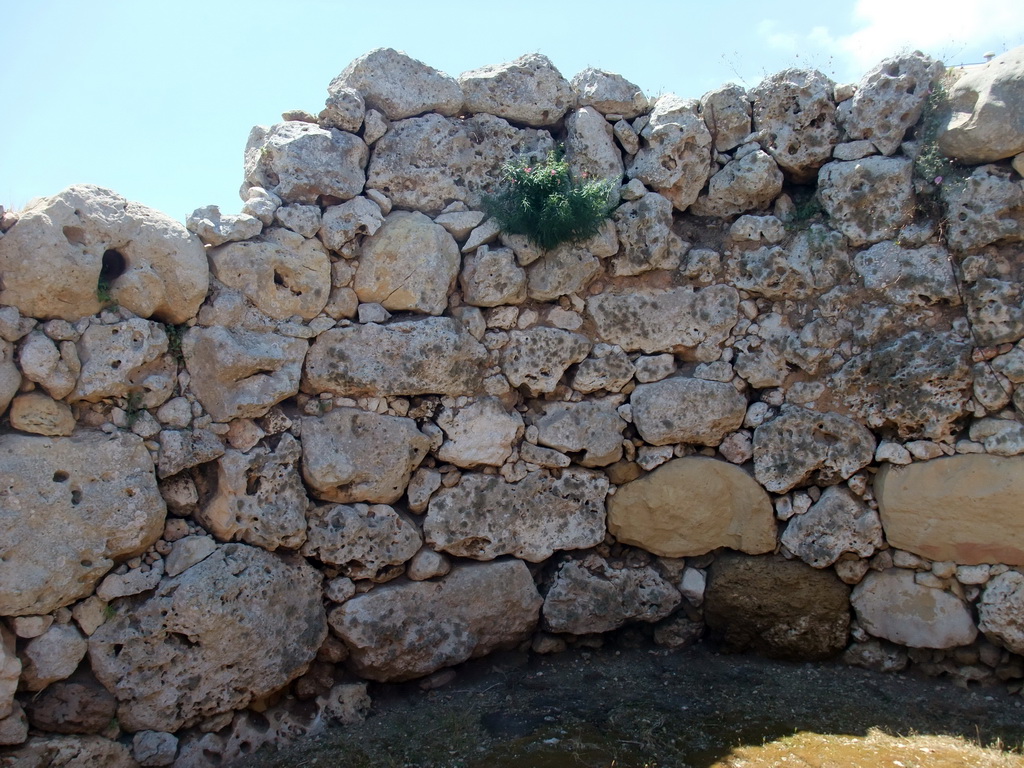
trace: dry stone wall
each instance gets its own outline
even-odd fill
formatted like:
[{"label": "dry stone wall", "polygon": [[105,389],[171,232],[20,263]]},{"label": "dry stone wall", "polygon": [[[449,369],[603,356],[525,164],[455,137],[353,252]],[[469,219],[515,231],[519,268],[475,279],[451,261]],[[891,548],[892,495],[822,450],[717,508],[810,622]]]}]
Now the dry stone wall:
[{"label": "dry stone wall", "polygon": [[[836,84],[817,71],[784,70],[750,91],[731,84],[695,100],[647,96],[621,76],[588,68],[569,82],[540,54],[452,77],[384,48],[357,59],[332,82],[321,114],[293,111],[248,137],[240,214],[201,207],[184,226],[102,188],[80,185],[0,216],[0,716],[0,765],[209,766],[231,761],[260,746],[359,718],[368,705],[366,681],[408,681],[504,647],[553,652],[628,626],[671,648],[708,636],[729,647],[800,660],[839,656],[851,664],[1016,684],[1024,677],[1024,168],[1024,49],[1017,49],[957,79],[945,107],[928,102],[945,69],[919,52],[884,60],[855,85]],[[543,156],[561,142],[573,173],[614,180],[620,199],[598,236],[545,252],[485,217],[481,195],[497,186],[505,161]],[[918,160],[937,148],[964,164],[947,178],[922,175]]]}]

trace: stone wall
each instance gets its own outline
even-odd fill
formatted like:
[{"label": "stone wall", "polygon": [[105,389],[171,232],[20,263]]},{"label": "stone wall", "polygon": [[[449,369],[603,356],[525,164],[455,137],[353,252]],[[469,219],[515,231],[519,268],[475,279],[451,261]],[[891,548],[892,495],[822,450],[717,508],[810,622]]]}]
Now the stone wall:
[{"label": "stone wall", "polygon": [[[105,189],[80,185],[2,216],[0,254],[0,745],[0,765],[204,766],[236,758],[265,742],[295,737],[366,710],[366,681],[408,681],[505,647],[554,652],[628,626],[671,648],[702,638],[790,659],[832,658],[880,669],[914,668],[971,682],[1020,681],[1024,671],[1024,190],[1024,49],[1016,49],[952,84],[947,114],[925,107],[944,67],[918,52],[885,60],[855,85],[837,85],[816,71],[784,70],[750,91],[731,84],[691,101],[669,94],[652,101],[621,76],[590,69],[567,81],[539,54],[451,77],[389,49],[360,57],[332,82],[320,116],[293,110],[277,126],[253,128],[245,153],[241,214],[199,209],[185,226]],[[509,159],[541,157],[561,141],[573,172],[619,183],[621,201],[597,237],[544,252],[486,220],[480,203]],[[922,177],[914,158],[940,149],[970,165],[944,178]]]}]

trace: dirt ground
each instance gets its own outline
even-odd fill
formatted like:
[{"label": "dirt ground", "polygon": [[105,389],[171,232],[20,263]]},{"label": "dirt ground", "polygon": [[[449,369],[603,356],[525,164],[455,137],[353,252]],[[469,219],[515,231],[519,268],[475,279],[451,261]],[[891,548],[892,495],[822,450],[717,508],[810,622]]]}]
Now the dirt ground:
[{"label": "dirt ground", "polygon": [[[416,683],[371,686],[372,711],[363,724],[338,728],[283,751],[263,751],[244,763],[252,768],[391,768],[753,768],[773,766],[828,768],[952,768],[962,766],[1024,768],[1024,699],[1000,687],[962,689],[943,679],[877,673],[833,663],[789,663],[751,656],[721,654],[707,643],[674,652],[621,637],[598,649],[573,649],[549,657],[508,651],[459,666],[451,683],[425,693]],[[982,750],[981,745],[1002,748],[1001,752]]]}]

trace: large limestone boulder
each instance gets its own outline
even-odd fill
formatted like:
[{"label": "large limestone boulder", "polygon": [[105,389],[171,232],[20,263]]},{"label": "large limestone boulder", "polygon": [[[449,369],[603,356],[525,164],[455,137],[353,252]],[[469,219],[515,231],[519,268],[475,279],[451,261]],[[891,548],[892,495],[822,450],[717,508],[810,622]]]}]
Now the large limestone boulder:
[{"label": "large limestone boulder", "polygon": [[405,491],[412,473],[423,459],[430,447],[430,438],[419,430],[412,419],[382,415],[344,406],[319,417],[307,417],[302,420],[302,472],[314,495],[321,499],[343,503],[362,501],[387,504],[397,501]]},{"label": "large limestone boulder", "polygon": [[637,200],[625,202],[616,209],[613,216],[619,238],[620,248],[611,261],[610,273],[614,276],[630,276],[656,269],[674,269],[678,266],[684,249],[681,238],[671,230],[673,206],[667,198],[654,192],[648,192]]},{"label": "large limestone boulder", "polygon": [[24,663],[21,678],[21,686],[30,691],[41,691],[53,682],[65,679],[72,675],[85,655],[87,649],[86,640],[76,625],[72,623],[64,624],[54,623],[38,636],[31,639],[25,646],[22,652]]},{"label": "large limestone boulder", "polygon": [[605,292],[587,299],[587,311],[593,320],[599,340],[620,346],[625,351],[642,351],[647,354],[669,351],[689,352],[699,359],[707,352],[709,360],[717,360],[720,354],[718,345],[726,339],[738,320],[739,294],[734,288],[724,285],[714,285],[699,291],[687,286],[662,291],[650,290],[618,294]]},{"label": "large limestone boulder", "polygon": [[623,567],[622,563],[613,564],[598,555],[591,555],[581,560],[567,559],[556,571],[544,601],[542,624],[546,631],[579,634],[601,633],[614,630],[631,621],[656,622],[670,615],[683,600],[679,590],[649,565]]},{"label": "large limestone boulder", "polygon": [[364,240],[358,268],[355,275],[354,288],[361,302],[378,303],[392,311],[411,311],[440,316],[447,308],[448,294],[459,272],[461,261],[458,245],[446,230],[419,212],[397,211],[388,215],[378,233]]},{"label": "large limestone boulder", "polygon": [[500,467],[511,454],[515,443],[521,438],[524,430],[524,421],[517,411],[508,412],[497,397],[483,397],[472,401],[462,406],[446,406],[436,418],[436,423],[444,431],[445,439],[436,452],[438,459],[462,467],[470,468],[482,465]]},{"label": "large limestone boulder", "polygon": [[581,107],[592,106],[603,115],[617,114],[626,119],[631,119],[647,111],[649,105],[648,100],[639,87],[617,74],[589,67],[574,76],[570,83]]},{"label": "large limestone boulder", "polygon": [[66,735],[62,736],[36,736],[28,740],[24,745],[4,756],[14,761],[9,764],[14,768],[25,766],[47,766],[75,768],[138,768],[139,763],[135,761],[129,748],[123,744],[99,736],[89,735]]},{"label": "large limestone boulder", "polygon": [[206,328],[197,326],[189,330],[183,338],[181,347],[187,369],[191,376],[191,387],[199,401],[215,420],[225,422],[238,418],[256,418],[264,415],[274,405],[297,393],[304,359],[308,348],[307,341],[275,334],[231,329],[219,326]]},{"label": "large limestone boulder", "polygon": [[570,173],[576,181],[590,181],[607,180],[618,186],[621,182],[624,172],[622,154],[615,141],[613,127],[595,107],[584,107],[570,112],[566,119],[565,159],[569,163]]},{"label": "large limestone boulder", "polygon": [[134,394],[141,396],[140,405],[147,408],[158,406],[169,398],[175,384],[176,364],[166,353],[169,346],[167,334],[161,324],[139,318],[108,325],[90,325],[82,335],[77,345],[77,355],[81,368],[73,391],[68,396],[69,401],[97,402],[106,398],[125,397]]},{"label": "large limestone boulder", "polygon": [[555,126],[575,103],[575,96],[569,84],[549,59],[541,54],[527,54],[511,62],[487,66],[462,73],[457,79],[463,90],[465,111],[471,113],[487,113],[513,122],[535,127]]},{"label": "large limestone boulder", "polygon": [[422,548],[423,538],[417,526],[404,514],[385,504],[368,505],[364,504],[345,505],[339,504],[316,507],[310,514],[308,537],[301,552],[308,557],[313,557],[325,564],[337,567],[341,574],[353,579],[376,579],[379,574],[409,561]]},{"label": "large limestone boulder", "polygon": [[1019,46],[964,74],[949,89],[950,116],[937,137],[938,148],[946,155],[968,164],[977,164],[1008,158],[1024,151],[1024,46]]},{"label": "large limestone boulder", "polygon": [[640,547],[659,556],[684,557],[703,555],[723,546],[755,555],[773,551],[776,544],[776,527],[773,508],[769,496],[747,472],[727,462],[703,457],[688,457],[670,461],[643,477],[620,486],[608,504],[608,530],[620,542]]},{"label": "large limestone boulder", "polygon": [[791,552],[815,568],[824,568],[833,564],[845,553],[853,553],[862,558],[870,557],[883,543],[882,527],[878,514],[843,486],[831,486],[824,491],[819,500],[804,513],[791,518],[781,538],[781,543]]},{"label": "large limestone boulder", "polygon": [[518,129],[494,114],[482,114],[463,119],[446,118],[434,113],[392,123],[387,134],[376,143],[368,171],[367,187],[385,193],[398,208],[420,211],[432,216],[437,215],[453,201],[461,201],[473,208],[479,208],[482,193],[493,190],[500,179],[503,164],[516,158],[545,157],[555,144],[546,130]]},{"label": "large limestone boulder", "polygon": [[968,251],[992,244],[1021,242],[1024,238],[1024,183],[1004,168],[997,166],[983,166],[976,169],[964,183],[944,185],[942,189],[942,199],[947,204],[948,240],[951,248],[960,251]]},{"label": "large limestone boulder", "polygon": [[496,562],[459,565],[441,580],[388,584],[351,599],[331,611],[329,617],[331,627],[349,648],[349,663],[360,676],[373,680],[398,681],[424,676],[439,669],[504,648],[513,647],[530,636],[536,626],[542,601],[527,567],[522,561],[510,559]]},{"label": "large limestone boulder", "polygon": [[318,235],[326,247],[333,251],[342,252],[348,244],[361,235],[374,235],[382,225],[384,220],[380,206],[375,202],[363,196],[359,196],[340,204],[327,207],[323,214]]},{"label": "large limestone boulder", "polygon": [[885,241],[859,252],[854,259],[854,268],[863,280],[865,287],[890,303],[908,307],[946,302],[952,305],[960,304],[959,292],[954,276],[951,257],[946,249],[936,244],[930,244],[917,248],[905,248],[893,241]]},{"label": "large limestone boulder", "polygon": [[816,296],[832,288],[850,273],[850,257],[846,247],[846,241],[843,235],[816,224],[796,235],[787,247],[771,245],[741,250],[728,265],[728,275],[732,286],[772,300],[802,300]]},{"label": "large limestone boulder", "polygon": [[908,647],[944,649],[970,644],[976,639],[977,631],[969,607],[959,598],[949,592],[917,583],[914,570],[892,568],[881,572],[870,571],[852,592],[851,601],[859,623],[870,634]]},{"label": "large limestone boulder", "polygon": [[874,481],[874,490],[887,540],[894,547],[909,551],[935,561],[953,561],[961,564],[1000,563],[1024,567],[1024,457],[1007,458],[983,455],[956,455],[898,467],[888,464],[882,467]]},{"label": "large limestone boulder", "polygon": [[850,140],[869,140],[883,155],[890,156],[898,149],[908,128],[916,124],[920,117],[932,85],[944,72],[943,64],[918,51],[886,58],[863,76],[852,98],[838,105],[837,118]]},{"label": "large limestone boulder", "polygon": [[675,377],[651,383],[638,385],[630,397],[635,427],[645,441],[653,445],[663,445],[682,443],[717,446],[727,434],[736,430],[742,425],[747,406],[746,398],[729,383],[682,377]]},{"label": "large limestone boulder", "polygon": [[695,100],[684,100],[673,94],[665,94],[657,99],[650,114],[650,120],[640,133],[642,141],[640,149],[633,158],[626,172],[631,179],[638,179],[670,200],[677,210],[683,211],[695,201],[710,175],[712,137],[699,113],[699,103]]},{"label": "large limestone boulder", "polygon": [[319,240],[309,239],[282,227],[267,229],[259,238],[239,243],[230,243],[209,251],[210,268],[213,274],[221,283],[240,292],[261,311],[273,319],[284,320],[296,314],[307,320],[314,318],[322,311],[328,300],[331,286],[331,266],[327,252]]},{"label": "large limestone boulder", "polygon": [[141,554],[159,538],[167,510],[158,490],[152,460],[141,439],[129,433],[106,434],[82,429],[69,438],[52,438],[11,434],[0,437],[0,486],[6,490],[0,505],[0,526],[5,532],[0,539],[0,616],[44,614],[88,595],[99,581],[116,563]]},{"label": "large limestone boulder", "polygon": [[751,132],[751,104],[746,91],[743,87],[734,83],[729,83],[703,95],[700,100],[701,114],[714,140],[714,148],[719,152],[726,152],[738,147]]},{"label": "large limestone boulder", "polygon": [[603,475],[580,469],[565,469],[557,479],[543,472],[533,472],[517,483],[510,483],[495,475],[465,474],[458,485],[440,490],[431,498],[424,526],[426,541],[431,547],[458,556],[488,561],[506,553],[531,562],[541,562],[557,550],[582,549],[600,544],[605,535],[605,498],[609,483]]},{"label": "large limestone boulder", "polygon": [[[59,346],[52,340],[39,330],[33,330],[20,341],[18,353],[18,365],[26,378],[39,384],[56,400],[62,399],[73,391],[81,370],[81,363],[75,343],[69,340],[60,342]],[[6,360],[13,362],[9,355]]]},{"label": "large limestone boulder", "polygon": [[817,660],[836,655],[846,647],[849,622],[849,588],[831,571],[814,569],[802,562],[769,555],[754,557],[733,553],[718,555],[708,571],[704,603],[704,617],[712,636],[724,643],[731,651],[753,650],[772,657],[799,660]]},{"label": "large limestone boulder", "polygon": [[52,197],[36,199],[19,215],[17,223],[0,240],[0,274],[3,278],[0,303],[17,307],[25,316],[73,321],[99,312],[103,306],[96,295],[102,282],[111,300],[139,315],[170,323],[182,323],[193,317],[207,294],[209,275],[203,244],[180,223],[157,211],[129,201],[110,190],[90,185],[75,185]]},{"label": "large limestone boulder", "polygon": [[592,344],[585,336],[556,328],[538,327],[523,331],[511,331],[508,343],[502,351],[501,365],[503,372],[513,387],[523,386],[534,395],[553,391],[569,366],[580,362],[587,357]]},{"label": "large limestone boulder", "polygon": [[1024,575],[1017,571],[1008,571],[994,577],[986,584],[978,605],[979,627],[986,637],[999,643],[1012,652],[1019,654],[1024,653]]},{"label": "large limestone boulder", "polygon": [[691,212],[699,216],[712,216],[723,218],[745,212],[765,208],[781,193],[784,177],[777,164],[767,153],[758,149],[728,163],[711,177],[707,194],[699,196],[691,208]]},{"label": "large limestone boulder", "polygon": [[577,462],[584,467],[605,466],[619,460],[622,455],[622,433],[627,424],[618,413],[616,404],[609,400],[594,400],[577,403],[548,403],[539,405],[540,415],[533,421],[538,430],[537,443],[565,453],[582,453]]},{"label": "large limestone boulder", "polygon": [[228,544],[176,577],[162,580],[154,593],[118,602],[117,615],[103,624],[89,639],[89,655],[96,678],[118,698],[118,719],[124,729],[173,732],[220,713],[241,708],[281,688],[306,670],[327,634],[321,591],[321,574],[297,556],[281,556],[243,544]]},{"label": "large limestone boulder", "polygon": [[308,351],[303,390],[312,393],[330,392],[344,396],[395,396],[427,394],[471,395],[481,389],[487,364],[487,351],[457,320],[450,318],[429,318],[421,320],[394,322],[386,326],[372,324],[331,329],[319,335]]},{"label": "large limestone boulder", "polygon": [[493,248],[483,245],[465,259],[463,268],[459,279],[465,302],[470,305],[482,307],[491,307],[509,304],[520,304],[527,298],[527,276],[525,271],[515,264],[515,255],[511,248]]},{"label": "large limestone boulder", "polygon": [[317,204],[325,197],[349,200],[362,192],[366,180],[365,171],[370,151],[362,139],[348,132],[321,128],[313,123],[290,121],[276,124],[268,128],[257,126],[251,130],[245,150],[243,195],[248,188],[259,187],[275,194],[286,203]]},{"label": "large limestone boulder", "polygon": [[525,238],[521,236],[512,236],[509,240],[516,239],[515,250],[520,264],[527,264],[527,293],[529,298],[541,301],[553,301],[564,295],[581,293],[601,271],[600,257],[615,255],[619,247],[615,224],[607,220],[596,235],[585,241],[564,243],[542,254],[537,246],[520,247]]},{"label": "large limestone boulder", "polygon": [[875,438],[869,430],[853,420],[835,413],[821,413],[794,406],[784,406],[779,416],[755,429],[753,440],[754,470],[757,481],[772,493],[785,493],[797,486],[809,482],[825,485],[833,485],[849,477],[872,461],[876,444]]},{"label": "large limestone boulder", "polygon": [[399,51],[389,48],[378,48],[352,61],[330,84],[329,92],[344,87],[355,89],[361,94],[367,108],[377,110],[390,120],[398,120],[428,112],[436,112],[442,115],[457,115],[462,105],[463,99],[460,84],[453,78]]},{"label": "large limestone boulder", "polygon": [[911,222],[915,211],[915,198],[912,187],[913,165],[909,159],[873,156],[854,161],[827,163],[818,173],[818,192],[822,205],[834,226],[847,237],[852,245],[871,244],[896,237],[901,227]]}]

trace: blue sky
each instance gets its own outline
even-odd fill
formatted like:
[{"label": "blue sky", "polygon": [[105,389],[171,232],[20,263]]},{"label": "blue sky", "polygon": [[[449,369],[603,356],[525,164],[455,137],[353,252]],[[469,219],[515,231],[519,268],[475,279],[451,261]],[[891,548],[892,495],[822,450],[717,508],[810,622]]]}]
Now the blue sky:
[{"label": "blue sky", "polygon": [[4,65],[0,127],[0,206],[20,208],[32,197],[54,194],[72,183],[95,183],[182,220],[195,208],[213,203],[226,212],[238,212],[243,148],[251,125],[276,123],[285,109],[321,110],[329,81],[356,57],[376,47],[394,47],[452,75],[535,51],[548,55],[567,79],[588,65],[620,73],[652,96],[669,91],[693,99],[727,81],[754,87],[764,76],[790,66],[815,67],[839,82],[855,81],[878,60],[903,49],[920,49],[952,65],[979,62],[986,51],[999,53],[1024,43],[1024,15],[1017,0],[907,0],[785,0],[720,3],[648,0],[642,3],[614,2],[388,2],[228,0],[93,0],[0,0],[0,59]]}]

